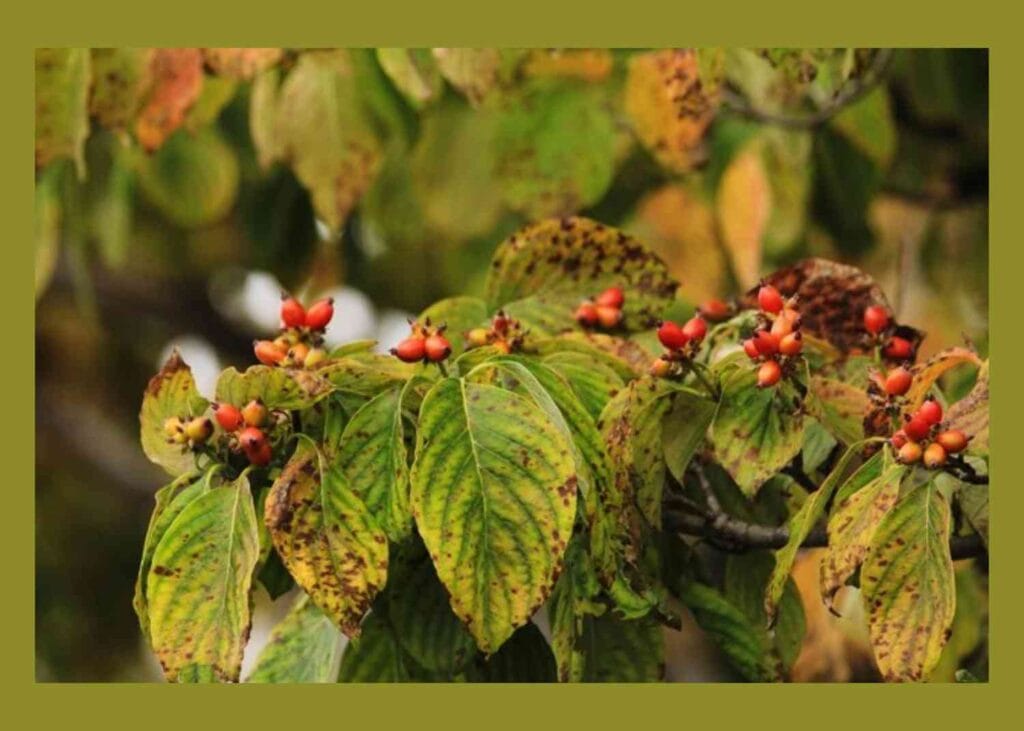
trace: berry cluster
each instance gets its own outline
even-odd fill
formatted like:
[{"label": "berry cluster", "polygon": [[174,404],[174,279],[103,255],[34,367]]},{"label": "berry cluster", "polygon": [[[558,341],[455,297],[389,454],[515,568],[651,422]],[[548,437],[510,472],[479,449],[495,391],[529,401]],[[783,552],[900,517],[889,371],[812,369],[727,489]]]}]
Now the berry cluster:
[{"label": "berry cluster", "polygon": [[265,365],[274,365],[304,367],[311,367],[324,360],[327,356],[326,351],[321,347],[323,340],[323,331],[334,316],[333,299],[329,298],[318,301],[307,310],[302,305],[297,299],[283,292],[280,312],[282,325],[281,334],[273,340],[258,340],[254,342],[254,351],[257,359]]},{"label": "berry cluster", "polygon": [[266,466],[272,459],[272,449],[264,430],[268,425],[271,414],[260,399],[254,399],[240,409],[233,405],[225,403],[213,404],[214,415],[219,425],[229,436],[228,447],[234,452],[244,452],[250,463],[257,466]]},{"label": "berry cluster", "polygon": [[407,363],[424,362],[440,363],[448,357],[452,350],[450,343],[443,333],[446,328],[444,324],[433,328],[428,317],[423,324],[410,320],[411,334],[390,351],[392,355]]},{"label": "berry cluster", "polygon": [[925,467],[932,469],[940,468],[946,464],[949,455],[959,453],[967,447],[968,439],[963,432],[953,429],[941,429],[943,411],[938,401],[929,399],[924,402],[918,410],[911,415],[906,415],[903,427],[892,435],[891,442],[900,462],[911,464],[922,461]]},{"label": "berry cluster", "polygon": [[576,321],[585,328],[592,328],[599,327],[605,330],[611,330],[615,328],[622,322],[623,316],[622,308],[626,299],[621,288],[613,286],[606,289],[595,297],[587,299],[579,305],[574,314]]},{"label": "berry cluster", "polygon": [[169,443],[181,445],[183,449],[194,449],[206,443],[213,432],[213,425],[209,418],[202,416],[193,418],[187,421],[174,415],[165,420],[163,427]]},{"label": "berry cluster", "polygon": [[757,294],[759,309],[759,324],[752,336],[743,342],[744,351],[752,361],[760,363],[757,375],[757,385],[762,388],[772,387],[780,381],[784,372],[801,352],[803,345],[802,335],[800,330],[801,318],[794,306],[793,299],[786,301],[773,285],[763,284]]},{"label": "berry cluster", "polygon": [[473,328],[465,334],[467,347],[472,348],[490,345],[495,347],[503,353],[510,353],[522,349],[526,331],[518,320],[508,317],[503,311],[499,311],[492,320],[490,328]]},{"label": "berry cluster", "polygon": [[659,323],[657,334],[659,341],[667,351],[652,363],[650,373],[657,377],[681,376],[684,363],[693,357],[707,332],[706,320],[700,315],[696,315],[681,326],[669,320]]},{"label": "berry cluster", "polygon": [[863,320],[865,329],[876,344],[885,343],[881,353],[888,359],[894,361],[903,361],[912,360],[914,356],[914,346],[912,342],[905,338],[891,333],[894,324],[890,312],[882,305],[872,305],[864,309]]}]

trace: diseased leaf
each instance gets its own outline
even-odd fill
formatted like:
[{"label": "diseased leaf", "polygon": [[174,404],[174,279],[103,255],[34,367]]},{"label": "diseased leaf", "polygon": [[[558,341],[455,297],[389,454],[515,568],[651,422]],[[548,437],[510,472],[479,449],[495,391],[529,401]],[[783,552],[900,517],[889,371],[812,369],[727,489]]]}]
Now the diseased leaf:
[{"label": "diseased leaf", "polygon": [[246,683],[326,683],[335,681],[342,650],[341,635],[330,619],[323,614],[307,596],[302,594],[282,621],[275,626]]},{"label": "diseased leaf", "polygon": [[[486,287],[486,298],[493,309],[504,306],[507,312],[544,331],[551,333],[575,328],[573,313],[581,300],[599,293],[609,286],[620,286],[625,293],[624,324],[628,330],[644,329],[657,320],[674,297],[677,284],[668,274],[663,263],[640,242],[618,230],[585,218],[548,219],[524,228],[504,241],[495,252]],[[528,304],[530,317],[523,317],[518,313]]]},{"label": "diseased leaf", "polygon": [[64,158],[73,160],[80,178],[85,176],[84,144],[89,132],[88,98],[91,78],[89,50],[84,48],[35,48],[35,163],[37,169],[44,167],[52,161]]},{"label": "diseased leaf", "polygon": [[980,367],[975,385],[965,397],[951,405],[947,411],[945,421],[949,428],[961,430],[970,440],[967,451],[981,456],[987,456],[989,452],[989,388],[988,361],[986,360]]},{"label": "diseased leaf", "polygon": [[412,471],[412,504],[417,525],[442,582],[450,593],[453,610],[467,624],[481,650],[491,654],[546,600],[562,567],[562,559],[575,519],[577,478],[569,441],[548,416],[529,400],[499,388],[448,378],[438,382],[425,397],[420,413],[415,462]]},{"label": "diseased leaf", "polygon": [[821,590],[823,599],[831,611],[835,612],[833,600],[838,591],[861,565],[867,556],[874,536],[880,524],[891,508],[895,505],[906,470],[903,465],[893,465],[885,470],[881,476],[864,486],[836,505],[828,522],[828,546],[821,562]]},{"label": "diseased leaf", "polygon": [[363,503],[350,489],[344,476],[337,468],[323,469],[321,454],[304,445],[298,448],[274,484],[266,502],[265,519],[278,553],[291,574],[316,605],[349,637],[358,636],[360,622],[386,580],[388,557],[387,539]]},{"label": "diseased leaf", "polygon": [[833,435],[844,444],[848,445],[864,439],[864,420],[871,408],[871,403],[864,388],[839,379],[813,375],[810,380],[809,386],[808,411]]},{"label": "diseased leaf", "polygon": [[723,376],[721,404],[711,430],[711,444],[716,458],[748,496],[755,495],[762,484],[793,459],[802,448],[805,423],[799,394],[787,380],[772,388],[757,387],[756,368],[744,365]]},{"label": "diseased leaf", "polygon": [[624,106],[634,131],[643,145],[663,166],[676,173],[689,172],[704,156],[702,145],[704,136],[715,115],[718,104],[717,83],[712,79],[704,78],[695,51],[691,49],[664,49],[634,55],[630,58],[625,91]]},{"label": "diseased leaf", "polygon": [[168,680],[183,682],[238,681],[243,651],[251,625],[251,585],[259,554],[257,521],[247,476],[243,475],[233,483],[210,489],[187,504],[168,527],[156,547],[146,585],[151,643]]},{"label": "diseased leaf", "polygon": [[551,630],[552,650],[556,659],[558,682],[581,682],[584,678],[589,651],[584,642],[590,616],[596,616],[605,612],[605,607],[596,601],[601,587],[582,540],[575,537],[566,552],[566,568],[555,587],[548,605],[548,619]]},{"label": "diseased leaf", "polygon": [[554,353],[544,358],[542,362],[565,379],[581,403],[595,421],[600,415],[609,400],[624,386],[624,382],[615,369],[589,355],[579,352],[566,351]]},{"label": "diseased leaf", "polygon": [[173,443],[166,434],[164,425],[169,418],[176,417],[186,421],[205,412],[209,404],[198,392],[190,369],[176,349],[161,369],[148,383],[140,412],[141,442],[143,450],[149,459],[162,467],[174,477],[195,469],[195,456],[187,445]]},{"label": "diseased leaf", "polygon": [[359,683],[374,682],[404,682],[411,679],[409,669],[405,662],[397,640],[386,618],[376,613],[371,613],[364,621],[360,635],[348,643],[345,648],[338,677],[339,682]]},{"label": "diseased leaf", "polygon": [[912,489],[902,497],[876,530],[868,556],[861,569],[860,587],[868,617],[868,628],[876,660],[885,681],[918,681],[927,676],[939,661],[942,649],[949,637],[954,616],[956,599],[953,568],[949,549],[950,515],[949,505],[933,480]]},{"label": "diseased leaf", "polygon": [[142,148],[151,152],[159,148],[183,123],[188,109],[200,98],[203,82],[203,60],[201,51],[197,48],[157,48],[151,58],[149,75],[152,80],[142,107],[135,122],[135,133]]},{"label": "diseased leaf", "polygon": [[392,356],[368,352],[352,352],[323,362],[311,371],[306,371],[326,382],[338,392],[363,396],[373,396],[386,390],[402,385],[415,375],[425,374],[423,366],[404,363]]},{"label": "diseased leaf", "polygon": [[636,341],[600,333],[576,330],[563,333],[556,337],[544,338],[533,341],[533,346],[540,355],[572,353],[577,353],[592,359],[597,364],[604,365],[613,370],[625,381],[647,373],[654,358],[651,353]]},{"label": "diseased leaf", "polygon": [[932,387],[944,373],[958,366],[968,364],[978,367],[982,367],[982,361],[974,351],[961,347],[954,347],[942,351],[931,357],[925,362],[914,365],[911,370],[913,380],[910,388],[906,394],[907,404],[907,411],[912,412],[920,406]]},{"label": "diseased leaf", "polygon": [[153,78],[152,60],[157,48],[96,48],[91,51],[93,82],[89,111],[101,125],[111,130],[124,131],[131,129]]},{"label": "diseased leaf", "polygon": [[282,56],[282,49],[278,48],[203,48],[202,53],[205,61],[215,74],[235,80],[250,80],[257,74],[277,64]]},{"label": "diseased leaf", "polygon": [[216,400],[240,407],[255,399],[260,399],[270,409],[283,409],[292,410],[308,408],[332,392],[331,383],[314,372],[301,369],[290,369],[256,365],[241,373],[232,367],[222,372],[216,387]]}]

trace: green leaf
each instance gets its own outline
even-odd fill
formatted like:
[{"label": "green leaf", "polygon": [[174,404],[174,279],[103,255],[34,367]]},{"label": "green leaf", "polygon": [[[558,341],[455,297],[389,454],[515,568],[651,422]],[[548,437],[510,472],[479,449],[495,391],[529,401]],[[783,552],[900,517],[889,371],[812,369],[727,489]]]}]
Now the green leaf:
[{"label": "green leaf", "polygon": [[757,387],[756,369],[744,366],[736,369],[723,378],[722,400],[711,433],[711,442],[716,458],[748,496],[754,496],[762,484],[793,459],[802,448],[805,423],[798,393],[788,381],[784,380],[777,386],[770,388]]},{"label": "green leaf", "polygon": [[649,617],[629,620],[620,619],[610,611],[600,616],[585,618],[584,632],[581,641],[586,650],[587,659],[583,678],[584,682],[654,682],[663,680],[665,668],[665,654],[663,630],[659,624]]},{"label": "green leaf", "polygon": [[327,683],[335,680],[341,654],[341,635],[331,621],[303,593],[282,621],[275,626],[247,681],[251,683]]},{"label": "green leaf", "polygon": [[161,369],[148,383],[140,412],[141,442],[143,450],[149,459],[162,467],[174,477],[195,469],[195,457],[187,446],[170,442],[164,426],[167,419],[174,417],[186,420],[204,413],[208,407],[208,403],[198,392],[190,369],[175,350]]},{"label": "green leaf", "polygon": [[902,496],[877,529],[868,556],[861,569],[860,585],[868,622],[869,634],[880,671],[887,681],[915,681],[925,678],[939,661],[942,649],[949,637],[954,616],[956,599],[953,568],[949,550],[950,508],[933,480],[914,488]]},{"label": "green leaf", "polygon": [[578,352],[556,352],[543,358],[542,362],[565,379],[579,400],[594,420],[598,418],[610,399],[624,386],[624,379],[611,367],[590,355]]},{"label": "green leaf", "polygon": [[498,651],[485,660],[480,660],[478,664],[467,672],[467,679],[471,682],[507,683],[538,683],[555,682],[556,678],[555,660],[550,647],[541,632],[532,621],[517,629]]},{"label": "green leaf", "polygon": [[[727,556],[724,585],[724,596],[735,606],[742,610],[754,627],[764,627],[766,623],[763,598],[766,586],[774,566],[774,559],[771,553],[766,551],[754,551],[743,554]],[[789,670],[799,655],[806,629],[806,621],[800,594],[794,581],[790,578],[786,583],[779,606],[778,619],[770,639],[773,649],[785,670]]]},{"label": "green leaf", "polygon": [[973,529],[978,532],[986,546],[988,546],[989,522],[989,486],[960,483],[957,487],[954,496],[957,503],[964,517]]},{"label": "green leaf", "polygon": [[410,505],[407,454],[404,438],[402,405],[405,389],[396,388],[382,393],[370,400],[355,413],[346,425],[331,461],[344,472],[351,490],[361,500],[391,540],[399,542],[411,533],[412,516]]},{"label": "green leaf", "polygon": [[887,169],[896,153],[897,133],[890,102],[888,89],[884,86],[879,86],[862,98],[844,108],[830,120],[830,124],[847,138],[882,170]]},{"label": "green leaf", "polygon": [[532,401],[499,388],[449,378],[439,381],[427,395],[421,407],[415,461],[412,472],[412,501],[415,520],[443,584],[450,591],[453,610],[468,626],[482,651],[495,652],[520,624],[524,624],[548,596],[561,569],[563,554],[570,538],[575,517],[577,476],[568,439]]},{"label": "green leaf", "polygon": [[241,373],[232,366],[221,373],[216,386],[216,400],[240,407],[255,399],[260,399],[270,409],[295,410],[308,408],[327,396],[332,390],[332,384],[317,372],[300,369],[290,369],[256,365]]},{"label": "green leaf", "polygon": [[587,661],[587,649],[582,642],[588,617],[602,614],[606,608],[596,601],[601,587],[582,540],[574,539],[567,550],[566,559],[566,568],[555,587],[548,606],[548,616],[551,629],[552,648],[556,661],[558,682],[579,682],[583,680]]},{"label": "green leaf", "polygon": [[943,650],[940,661],[927,678],[928,682],[952,682],[957,680],[958,667],[974,652],[985,637],[986,623],[988,612],[988,596],[982,580],[972,565],[963,565],[955,570],[956,600],[956,609],[950,638]]},{"label": "green leaf", "polygon": [[429,49],[401,48],[376,48],[376,57],[385,73],[414,108],[420,109],[441,96],[443,82],[439,71]]},{"label": "green leaf", "polygon": [[847,467],[865,443],[861,442],[850,446],[830,473],[815,492],[811,493],[801,507],[787,522],[789,537],[785,546],[775,552],[775,566],[766,588],[764,599],[765,615],[770,623],[774,623],[781,598],[792,568],[801,545],[823,514],[830,498],[846,473]]},{"label": "green leaf", "polygon": [[836,505],[828,522],[828,546],[821,564],[821,593],[826,605],[834,612],[834,596],[865,560],[879,525],[895,504],[900,492],[900,486],[908,470],[899,464],[888,467],[879,477],[858,490]]},{"label": "green leaf", "polygon": [[401,385],[415,375],[427,374],[423,366],[404,363],[394,357],[367,352],[351,353],[326,361],[311,372],[319,378],[327,381],[338,391],[366,396],[373,396],[385,390]]},{"label": "green leaf", "polygon": [[461,353],[465,348],[464,336],[467,331],[478,326],[485,321],[488,315],[487,304],[479,298],[466,296],[455,296],[438,301],[423,311],[416,320],[423,322],[428,318],[434,325],[447,324],[445,334],[452,346],[454,352]]},{"label": "green leaf", "polygon": [[610,187],[615,171],[618,134],[606,90],[592,85],[540,82],[521,88],[518,93],[501,99],[496,108],[497,120],[491,148],[495,157],[494,173],[507,205],[532,220],[555,215],[570,215],[598,202]]},{"label": "green leaf", "polygon": [[363,683],[368,682],[404,682],[411,679],[397,639],[386,618],[376,613],[371,613],[363,623],[361,633],[347,644],[344,651],[338,677],[339,682]]},{"label": "green leaf", "polygon": [[809,396],[807,400],[808,412],[812,415],[834,436],[844,444],[851,444],[864,438],[864,420],[872,407],[864,388],[851,383],[828,377],[812,376],[809,386]]},{"label": "green leaf", "polygon": [[64,158],[73,160],[80,178],[85,176],[84,145],[89,132],[88,98],[91,79],[89,50],[85,48],[35,48],[35,159],[37,169],[44,167],[51,161]]},{"label": "green leaf", "polygon": [[243,475],[233,483],[211,489],[189,502],[168,527],[154,551],[146,585],[151,643],[167,678],[172,681],[197,680],[238,681],[243,651],[251,625],[250,589],[259,554],[257,520],[247,476]]},{"label": "green leaf", "polygon": [[253,80],[250,93],[249,114],[249,130],[258,163],[261,170],[266,171],[282,156],[281,143],[276,134],[279,92],[282,72],[280,68],[273,67],[257,75]]},{"label": "green leaf", "polygon": [[595,366],[605,367],[615,372],[623,382],[628,381],[647,372],[653,358],[644,348],[635,341],[603,334],[576,330],[563,333],[556,337],[537,338],[532,344],[538,354],[544,358],[560,355],[572,354],[588,358]]},{"label": "green leaf", "polygon": [[676,480],[682,483],[688,464],[707,436],[707,431],[715,417],[718,407],[718,403],[693,391],[686,389],[679,389],[672,399],[672,406],[663,419],[661,427],[662,446],[666,466]]},{"label": "green leaf", "polygon": [[387,539],[363,503],[350,489],[343,473],[336,468],[325,469],[318,451],[302,444],[298,449],[275,482],[266,503],[265,518],[278,553],[291,574],[316,605],[350,638],[358,635],[360,622],[386,580],[388,559]]}]

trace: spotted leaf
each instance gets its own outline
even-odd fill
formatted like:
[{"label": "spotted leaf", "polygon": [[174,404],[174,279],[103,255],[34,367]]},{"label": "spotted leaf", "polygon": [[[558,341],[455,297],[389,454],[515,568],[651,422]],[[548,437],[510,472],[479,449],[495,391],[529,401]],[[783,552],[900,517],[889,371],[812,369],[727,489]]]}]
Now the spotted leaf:
[{"label": "spotted leaf", "polygon": [[961,430],[970,440],[967,452],[981,456],[987,456],[989,451],[989,387],[988,360],[981,365],[975,385],[965,397],[951,405],[946,414],[946,422],[949,428]]},{"label": "spotted leaf", "polygon": [[140,413],[141,443],[146,456],[175,477],[195,468],[194,454],[185,445],[173,443],[165,432],[165,421],[176,416],[184,421],[204,413],[209,403],[199,394],[189,367],[175,350],[161,369],[148,383],[144,396]]},{"label": "spotted leaf", "polygon": [[341,635],[331,621],[304,593],[299,597],[283,620],[276,625],[246,682],[255,683],[325,683],[334,681],[342,652]]},{"label": "spotted leaf", "polygon": [[253,399],[260,399],[270,409],[303,409],[313,405],[329,394],[333,390],[330,382],[311,370],[289,369],[257,365],[241,373],[232,367],[222,372],[216,387],[216,400],[241,407]]}]

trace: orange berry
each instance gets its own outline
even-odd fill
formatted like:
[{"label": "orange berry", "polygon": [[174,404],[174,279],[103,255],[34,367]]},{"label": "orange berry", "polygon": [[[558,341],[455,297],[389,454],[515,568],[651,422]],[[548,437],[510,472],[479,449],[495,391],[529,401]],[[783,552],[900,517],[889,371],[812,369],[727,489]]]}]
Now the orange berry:
[{"label": "orange berry", "polygon": [[778,383],[782,375],[781,368],[776,360],[768,360],[759,367],[757,374],[757,384],[759,388],[771,387]]},{"label": "orange berry", "polygon": [[912,441],[908,441],[899,449],[897,457],[901,463],[908,464],[913,464],[920,460],[923,452],[921,446],[916,442]]},{"label": "orange berry", "polygon": [[610,306],[604,306],[598,305],[596,309],[598,321],[600,325],[603,329],[611,329],[619,325],[623,316],[622,312],[619,308]]},{"label": "orange berry", "polygon": [[899,367],[892,370],[886,375],[883,386],[886,393],[891,396],[897,396],[905,394],[909,389],[912,383],[913,378],[911,372],[904,368]]},{"label": "orange berry", "polygon": [[788,334],[783,337],[779,344],[779,352],[787,356],[794,356],[800,353],[802,349],[802,336],[800,332],[796,331]]},{"label": "orange berry", "polygon": [[624,292],[618,287],[609,287],[597,296],[594,301],[597,306],[607,306],[617,308],[621,308],[624,303]]},{"label": "orange berry", "polygon": [[934,440],[939,444],[949,453],[957,453],[964,450],[968,444],[968,440],[966,436],[962,431],[956,430],[950,430],[939,433]]},{"label": "orange berry", "polygon": [[262,340],[254,342],[254,352],[256,357],[259,362],[265,365],[275,365],[281,362],[284,358],[286,354],[278,345],[271,341],[267,340]]},{"label": "orange berry", "polygon": [[924,451],[923,460],[926,467],[934,469],[945,464],[947,459],[947,454],[945,449],[939,442],[931,442]]}]

